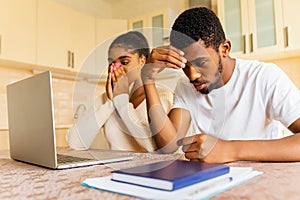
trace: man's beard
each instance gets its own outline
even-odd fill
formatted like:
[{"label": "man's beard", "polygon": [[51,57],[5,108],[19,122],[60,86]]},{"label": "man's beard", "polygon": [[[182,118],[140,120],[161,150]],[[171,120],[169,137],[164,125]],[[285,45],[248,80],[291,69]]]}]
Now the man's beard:
[{"label": "man's beard", "polygon": [[215,75],[216,81],[212,83],[209,84],[208,87],[203,88],[203,89],[197,91],[200,92],[202,94],[207,94],[211,92],[213,90],[221,87],[222,85],[223,87],[223,82],[221,74],[222,74],[223,68],[221,61],[221,59],[219,59],[219,63],[218,70],[216,70]]}]

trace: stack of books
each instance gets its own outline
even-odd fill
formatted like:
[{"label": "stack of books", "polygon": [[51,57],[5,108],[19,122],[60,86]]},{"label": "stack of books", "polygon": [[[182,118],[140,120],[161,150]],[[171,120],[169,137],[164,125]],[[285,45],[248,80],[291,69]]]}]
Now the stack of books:
[{"label": "stack of books", "polygon": [[250,167],[232,167],[222,164],[214,164],[199,162],[194,162],[182,160],[169,160],[130,168],[112,171],[110,176],[85,179],[82,183],[83,186],[121,194],[146,199],[199,199],[206,199],[255,177],[263,173],[254,170]]}]

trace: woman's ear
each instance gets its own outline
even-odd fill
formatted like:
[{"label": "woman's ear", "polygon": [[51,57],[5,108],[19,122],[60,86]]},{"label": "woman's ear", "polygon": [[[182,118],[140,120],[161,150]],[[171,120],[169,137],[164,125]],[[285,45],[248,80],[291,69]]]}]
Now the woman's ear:
[{"label": "woman's ear", "polygon": [[146,61],[146,57],[143,55],[140,57],[139,58],[141,66],[145,65]]},{"label": "woman's ear", "polygon": [[229,40],[225,40],[225,41],[221,43],[220,47],[219,48],[221,49],[219,49],[223,57],[227,57],[229,55],[231,48],[231,42]]}]

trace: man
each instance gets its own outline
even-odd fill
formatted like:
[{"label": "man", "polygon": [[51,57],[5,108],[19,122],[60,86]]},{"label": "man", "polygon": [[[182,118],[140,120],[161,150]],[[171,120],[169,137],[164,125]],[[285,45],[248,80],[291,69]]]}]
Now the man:
[{"label": "man", "polygon": [[[210,10],[206,8],[193,8],[182,13],[175,21],[170,36],[171,45],[153,49],[147,63],[142,70],[142,77],[144,84],[150,126],[156,142],[162,153],[168,153],[175,152],[181,145],[187,159],[198,161],[222,163],[240,160],[271,161],[300,161],[300,133],[300,106],[300,93],[287,76],[274,64],[230,58],[231,43],[226,38],[218,17]],[[186,76],[183,80],[178,81],[174,96],[174,104],[168,115],[163,112],[155,86],[155,76],[165,68],[182,69]],[[294,134],[284,137],[279,134],[279,121]],[[195,135],[189,137],[185,136],[191,122]]]}]

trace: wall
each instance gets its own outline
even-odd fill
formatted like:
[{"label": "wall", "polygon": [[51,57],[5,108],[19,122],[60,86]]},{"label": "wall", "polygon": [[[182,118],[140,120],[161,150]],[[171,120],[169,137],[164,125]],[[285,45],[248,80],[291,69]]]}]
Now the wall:
[{"label": "wall", "polygon": [[[88,107],[92,104],[95,96],[104,90],[104,85],[98,85],[95,83],[82,80],[77,81],[69,76],[63,74],[55,73],[53,76],[53,90],[55,117],[56,131],[57,147],[65,147],[67,146],[65,138],[65,135],[68,129],[74,122],[74,113],[78,105],[83,103]],[[9,147],[7,110],[6,89],[7,85],[14,82],[31,76],[39,72],[36,72],[30,69],[14,68],[1,65],[0,68],[0,149],[8,149]],[[100,133],[94,143],[92,147],[96,148],[100,148],[107,149],[108,147],[107,143],[102,133]]]},{"label": "wall", "polygon": [[288,58],[284,59],[273,60],[270,62],[274,62],[276,64],[286,72],[284,73],[288,73],[287,74],[296,85],[299,89],[300,87],[300,58],[299,56],[297,57]]},{"label": "wall", "polygon": [[171,8],[176,11],[179,12],[185,9],[188,4],[188,0],[153,0],[149,1],[133,0],[74,0],[52,0],[64,4],[74,9],[87,14],[94,16],[98,18],[107,19],[127,19],[138,16],[143,15],[147,13],[156,12],[158,8],[161,10]]}]

